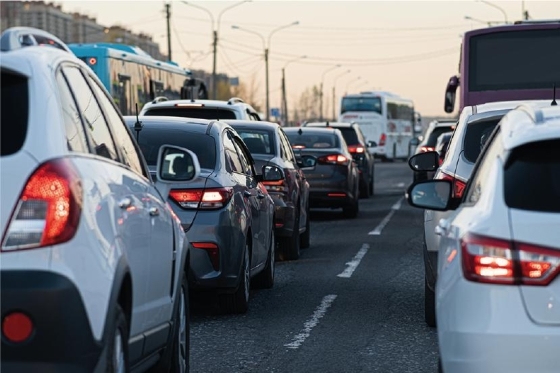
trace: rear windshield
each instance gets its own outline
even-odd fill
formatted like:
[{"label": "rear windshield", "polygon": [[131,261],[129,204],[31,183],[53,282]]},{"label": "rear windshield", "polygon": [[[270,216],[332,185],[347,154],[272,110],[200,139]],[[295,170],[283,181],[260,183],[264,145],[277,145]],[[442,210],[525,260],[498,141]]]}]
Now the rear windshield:
[{"label": "rear windshield", "polygon": [[304,132],[300,135],[298,132],[286,131],[286,134],[293,148],[313,148],[317,149],[326,148],[339,148],[340,146],[338,137],[334,134],[330,133],[318,132]]},{"label": "rear windshield", "polygon": [[441,127],[435,127],[431,133],[429,135],[426,142],[426,146],[435,147],[437,143],[437,140],[439,136],[445,133],[451,132],[454,130],[450,127],[445,126]]},{"label": "rear windshield", "polygon": [[168,129],[164,130],[155,128],[144,128],[140,133],[138,142],[144,156],[148,165],[155,166],[157,163],[157,159],[159,150],[162,145],[170,145],[179,146],[190,150],[194,152],[198,158],[199,163],[201,168],[214,169],[216,164],[216,146],[213,138],[204,134],[187,132],[186,130]]},{"label": "rear windshield", "polygon": [[496,118],[487,120],[474,122],[467,125],[464,143],[464,157],[470,162],[475,163],[482,149],[485,142],[501,119],[501,118]]},{"label": "rear windshield", "polygon": [[183,117],[205,119],[211,120],[214,119],[236,119],[236,116],[234,112],[230,110],[208,107],[202,108],[197,107],[193,108],[154,108],[149,110],[143,115],[150,116],[170,116]]},{"label": "rear windshield", "polygon": [[513,208],[532,211],[560,213],[560,150],[560,140],[549,141],[529,144],[515,149],[508,159],[504,173],[504,191],[506,205]]},{"label": "rear windshield", "polygon": [[348,112],[375,112],[381,114],[382,110],[381,99],[378,97],[345,97],[342,99],[341,110],[341,114]]},{"label": "rear windshield", "polygon": [[238,133],[245,143],[247,147],[252,154],[275,154],[275,149],[274,136],[273,131],[265,130],[249,129],[245,129],[235,128],[236,132]]},{"label": "rear windshield", "polygon": [[360,144],[360,142],[357,135],[356,130],[352,128],[339,128],[337,127],[342,133],[344,139],[348,146],[349,145],[356,145]]},{"label": "rear windshield", "polygon": [[[5,156],[13,154],[20,150],[25,140],[28,126],[28,113],[29,109],[28,94],[28,85],[27,78],[17,74],[2,70],[1,75],[1,90],[0,94],[1,100],[1,115],[0,128],[1,138],[0,155]],[[6,129],[2,128],[3,124],[7,125]]]}]

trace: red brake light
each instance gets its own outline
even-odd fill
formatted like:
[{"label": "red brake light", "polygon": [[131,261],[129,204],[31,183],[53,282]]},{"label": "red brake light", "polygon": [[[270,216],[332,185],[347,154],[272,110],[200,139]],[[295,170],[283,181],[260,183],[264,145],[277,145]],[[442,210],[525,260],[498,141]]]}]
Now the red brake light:
[{"label": "red brake light", "polygon": [[386,139],[387,137],[385,133],[382,133],[379,140],[379,146],[384,146],[386,142]]},{"label": "red brake light", "polygon": [[428,146],[421,146],[420,149],[421,152],[427,152],[434,151],[435,149],[434,147]]},{"label": "red brake light", "polygon": [[14,312],[7,315],[3,318],[2,325],[2,333],[6,339],[14,343],[18,343],[22,342],[26,340],[32,335],[33,329],[33,323],[29,317],[25,314],[20,312]]},{"label": "red brake light", "polygon": [[348,164],[349,159],[343,155],[339,154],[332,154],[330,155],[322,156],[318,158],[318,162],[322,163],[337,164],[345,165]]},{"label": "red brake light", "polygon": [[262,183],[265,187],[267,191],[272,192],[285,192],[287,189],[286,181],[287,180],[283,179],[282,180],[274,181],[262,181]]},{"label": "red brake light", "polygon": [[64,159],[57,159],[43,164],[30,176],[19,199],[4,238],[2,246],[3,251],[35,248],[67,242],[74,236],[77,230],[81,213],[82,193],[81,185],[79,176],[71,161]]},{"label": "red brake light", "polygon": [[[503,284],[517,284],[546,286],[555,278],[560,271],[560,251],[524,243],[517,243],[505,240],[471,234],[468,234],[461,239],[461,244],[463,259],[462,263],[464,276],[468,280],[477,282]],[[513,252],[517,254],[514,259]]]},{"label": "red brake light", "polygon": [[180,205],[183,209],[216,209],[227,205],[233,194],[233,188],[214,188],[212,189],[194,189],[172,190],[170,192],[170,198]]},{"label": "red brake light", "polygon": [[363,147],[359,145],[352,145],[347,147],[350,153],[364,153],[365,150],[364,147]]},{"label": "red brake light", "polygon": [[461,198],[463,194],[464,190],[466,186],[466,183],[458,179],[443,172],[440,172],[438,176],[435,179],[452,181],[453,185],[453,190],[452,197],[455,198]]}]

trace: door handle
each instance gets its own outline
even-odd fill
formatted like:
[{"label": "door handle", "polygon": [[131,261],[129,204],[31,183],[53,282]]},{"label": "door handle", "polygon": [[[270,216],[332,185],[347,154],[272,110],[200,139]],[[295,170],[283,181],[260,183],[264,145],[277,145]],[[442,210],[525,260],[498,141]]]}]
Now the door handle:
[{"label": "door handle", "polygon": [[160,212],[158,208],[156,207],[151,207],[150,206],[149,211],[150,216],[159,216]]},{"label": "door handle", "polygon": [[132,200],[132,199],[128,197],[124,197],[126,198],[122,198],[118,203],[118,204],[121,209],[126,209],[133,205]]},{"label": "door handle", "polygon": [[448,229],[449,229],[449,221],[446,219],[441,219],[435,229],[435,234],[438,235],[442,236],[446,234]]},{"label": "door handle", "polygon": [[247,197],[252,197],[253,195],[251,192],[246,190],[245,192],[244,190],[244,196]]}]

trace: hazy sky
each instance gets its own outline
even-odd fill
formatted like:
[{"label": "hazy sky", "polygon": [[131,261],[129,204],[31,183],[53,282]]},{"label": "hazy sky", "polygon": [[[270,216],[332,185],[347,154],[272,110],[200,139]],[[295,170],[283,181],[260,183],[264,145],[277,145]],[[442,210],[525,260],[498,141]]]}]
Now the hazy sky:
[{"label": "hazy sky", "polygon": [[[449,77],[458,72],[460,34],[474,28],[485,27],[484,23],[466,20],[465,15],[483,21],[521,20],[523,4],[533,19],[560,19],[560,1],[492,1],[493,6],[480,1],[275,1],[253,0],[223,12],[219,24],[218,71],[248,81],[255,78],[260,90],[261,103],[264,107],[265,75],[262,40],[259,36],[232,28],[232,24],[259,33],[268,41],[270,31],[299,20],[299,25],[280,30],[270,38],[270,107],[280,107],[281,69],[289,62],[306,54],[307,58],[290,63],[286,70],[289,103],[292,107],[307,87],[320,84],[323,74],[337,64],[343,65],[324,74],[325,101],[330,114],[331,91],[336,77],[337,95],[375,88],[394,92],[414,100],[416,109],[424,115],[443,115],[444,90]],[[164,9],[165,1],[136,1],[57,1],[65,11],[77,11],[96,17],[98,22],[106,26],[120,24],[138,32],[150,33],[159,44],[162,52],[167,53],[166,28]],[[182,66],[212,71],[212,25],[208,13],[178,1],[172,1],[172,58]],[[218,13],[238,1],[194,1],[189,3],[204,7],[213,14],[217,28]]]}]

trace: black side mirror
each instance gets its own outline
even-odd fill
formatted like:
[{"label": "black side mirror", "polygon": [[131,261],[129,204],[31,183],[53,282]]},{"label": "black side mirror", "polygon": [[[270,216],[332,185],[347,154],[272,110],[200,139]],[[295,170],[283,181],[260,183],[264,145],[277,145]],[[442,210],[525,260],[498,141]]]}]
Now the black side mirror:
[{"label": "black side mirror", "polygon": [[413,171],[420,172],[435,171],[439,166],[439,154],[433,150],[429,152],[421,153],[415,155],[410,158],[408,162],[410,167]]},{"label": "black side mirror", "polygon": [[377,143],[374,141],[368,141],[367,144],[368,148],[372,148],[377,147]]},{"label": "black side mirror", "polygon": [[262,167],[262,181],[279,181],[284,179],[284,174],[282,170],[278,167],[273,165],[266,165]]},{"label": "black side mirror", "polygon": [[452,113],[455,105],[456,95],[456,91],[459,86],[459,76],[452,76],[450,79],[446,88],[444,104],[444,109],[446,113]]},{"label": "black side mirror", "polygon": [[445,211],[450,209],[450,202],[454,199],[451,197],[452,187],[452,182],[447,180],[429,180],[412,184],[407,191],[406,196],[408,202],[411,206],[430,210]]}]

